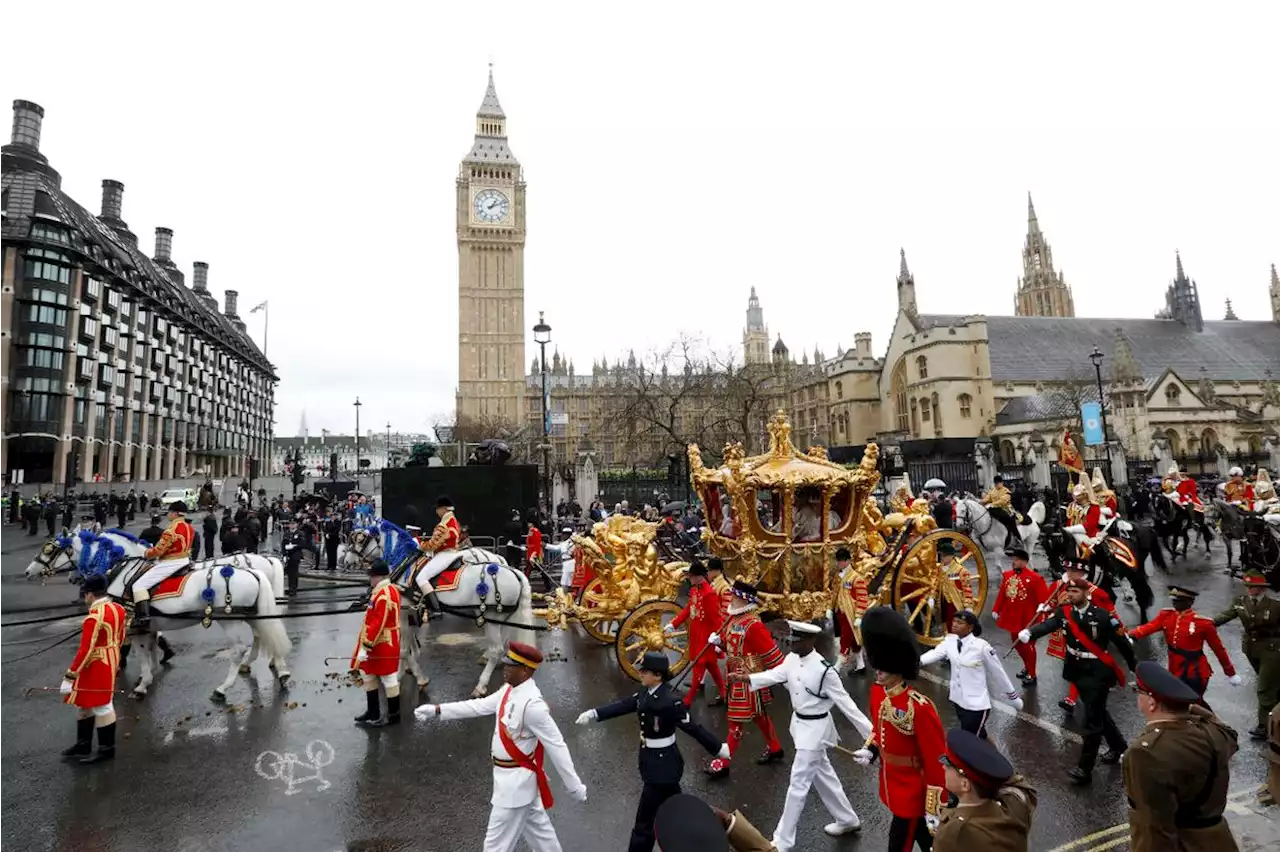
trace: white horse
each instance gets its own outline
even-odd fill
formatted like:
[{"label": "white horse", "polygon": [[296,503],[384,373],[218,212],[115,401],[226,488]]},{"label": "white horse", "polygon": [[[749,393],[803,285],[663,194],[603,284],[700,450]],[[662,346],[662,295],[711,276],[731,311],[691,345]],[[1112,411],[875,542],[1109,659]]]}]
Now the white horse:
[{"label": "white horse", "polygon": [[425,644],[427,622],[416,602],[432,588],[426,576],[435,568],[445,566],[459,569],[446,588],[435,589],[437,600],[446,611],[483,621],[487,644],[484,660],[485,666],[472,693],[472,697],[483,697],[496,667],[504,657],[508,640],[535,644],[532,626],[535,620],[530,583],[523,573],[510,567],[502,557],[490,551],[473,547],[436,554],[428,560],[421,553],[411,534],[385,519],[379,526],[377,534],[372,530],[354,532],[346,556],[348,567],[382,557],[392,569],[391,579],[406,597],[401,608],[401,656],[404,668],[415,677],[420,691],[425,691],[429,678],[422,669],[419,658]]},{"label": "white horse", "polygon": [[[966,533],[978,543],[986,553],[1000,555],[1004,554],[1007,528],[992,516],[988,508],[972,496],[967,496],[955,501],[956,526],[959,530]],[[1018,536],[1023,547],[1031,556],[1038,541],[1042,524],[1045,519],[1046,510],[1042,501],[1036,501],[1028,510],[1024,517],[1027,523],[1017,524]]]},{"label": "white horse", "polygon": [[[207,617],[220,622],[234,643],[243,637],[238,622],[249,625],[251,643],[242,657],[231,665],[227,678],[213,691],[212,700],[223,701],[238,672],[247,673],[260,652],[265,655],[281,687],[286,685],[290,676],[285,663],[292,644],[279,620],[244,621],[234,615],[251,609],[254,616],[279,615],[271,579],[261,570],[244,563],[243,555],[195,563],[176,593],[153,594],[153,631],[133,637],[141,652],[142,672],[132,696],[144,698],[153,680],[152,669],[158,665],[156,634],[191,628]],[[55,539],[45,545],[25,571],[28,579],[79,569],[82,574],[105,573],[108,577],[108,594],[123,602],[127,585],[148,565],[136,543],[120,536],[95,535],[86,531],[73,536]],[[130,545],[129,552],[120,542]]]},{"label": "white horse", "polygon": [[[194,571],[216,565],[231,564],[238,568],[257,571],[267,578],[278,599],[286,591],[286,582],[283,562],[280,558],[253,553],[241,552],[205,560],[192,559],[191,565]],[[121,548],[124,552],[125,558],[141,558],[152,545],[131,534],[118,529],[110,529],[97,534]],[[79,560],[81,545],[80,536],[72,536],[75,557]]]}]

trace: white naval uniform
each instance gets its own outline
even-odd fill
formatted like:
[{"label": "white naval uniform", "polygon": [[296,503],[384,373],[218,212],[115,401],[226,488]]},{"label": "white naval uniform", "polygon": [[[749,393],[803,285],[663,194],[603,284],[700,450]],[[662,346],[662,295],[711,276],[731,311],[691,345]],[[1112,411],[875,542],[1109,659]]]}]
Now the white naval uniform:
[{"label": "white naval uniform", "polygon": [[[504,695],[510,692],[502,718],[495,720],[495,730],[491,743],[491,757],[503,760],[512,759],[497,732],[497,725],[504,725],[517,747],[526,754],[532,755],[538,743],[542,743],[547,762],[554,764],[565,787],[572,792],[583,787],[562,736],[536,683],[531,678],[515,688],[507,686],[484,698],[439,705],[441,720],[463,719],[497,714]],[[540,798],[535,773],[519,767],[507,768],[493,765],[492,809],[483,848],[485,852],[513,852],[522,836],[533,852],[562,852],[557,835]]]},{"label": "white naval uniform", "polygon": [[[791,652],[776,668],[750,675],[750,689],[755,690],[768,686],[785,684],[791,699],[793,710],[790,726],[795,752],[784,810],[771,840],[780,852],[788,852],[795,846],[797,826],[810,788],[815,786],[823,803],[840,826],[856,826],[859,820],[829,759],[827,749],[837,744],[839,739],[831,712],[834,706],[854,725],[861,737],[869,737],[872,729],[871,723],[849,696],[836,667],[828,665],[820,654],[814,651],[803,657]],[[822,716],[815,719],[806,719],[801,716]]]},{"label": "white naval uniform", "polygon": [[962,638],[950,632],[939,645],[923,654],[920,660],[921,666],[927,666],[945,659],[949,660],[951,673],[949,699],[959,707],[974,711],[989,711],[991,707],[989,678],[1005,697],[1016,697],[1017,691],[1002,666],[992,646],[985,640],[971,634]]}]

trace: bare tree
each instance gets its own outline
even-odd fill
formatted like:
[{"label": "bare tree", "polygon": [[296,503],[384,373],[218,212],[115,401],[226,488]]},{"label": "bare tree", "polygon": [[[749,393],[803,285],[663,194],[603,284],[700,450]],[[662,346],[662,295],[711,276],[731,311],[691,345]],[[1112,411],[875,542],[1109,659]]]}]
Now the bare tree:
[{"label": "bare tree", "polygon": [[720,359],[716,370],[723,388],[720,400],[720,405],[728,433],[727,440],[740,441],[748,455],[756,451],[757,439],[764,435],[766,423],[777,395],[777,384],[774,372],[766,365],[739,364],[731,356]]},{"label": "bare tree", "polygon": [[430,422],[439,444],[439,455],[446,465],[463,465],[472,446],[490,439],[504,440],[512,451],[512,463],[527,463],[534,453],[525,435],[527,430],[502,417],[488,415],[470,416],[449,412],[435,415]]}]

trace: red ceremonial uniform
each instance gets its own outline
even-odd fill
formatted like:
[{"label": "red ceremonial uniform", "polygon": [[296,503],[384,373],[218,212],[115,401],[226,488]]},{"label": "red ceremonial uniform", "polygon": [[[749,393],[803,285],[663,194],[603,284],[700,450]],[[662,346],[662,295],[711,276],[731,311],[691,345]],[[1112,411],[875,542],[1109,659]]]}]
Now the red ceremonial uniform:
[{"label": "red ceremonial uniform", "polygon": [[[1116,611],[1114,601],[1105,591],[1091,583],[1088,598],[1090,603],[1107,611],[1120,626],[1117,632],[1124,633],[1125,629]],[[1069,606],[1063,581],[1059,580],[1049,587],[1047,602],[1050,607],[1049,611],[1040,613],[1036,623],[1046,619],[1063,606]],[[1060,660],[1066,660],[1066,642],[1064,632],[1060,630],[1053,633],[1050,637],[1047,649],[1049,655]],[[1074,704],[1078,697],[1078,690],[1075,684],[1071,682],[1067,701]]]},{"label": "red ceremonial uniform", "polygon": [[[358,667],[363,674],[371,676],[384,676],[398,673],[400,653],[400,612],[401,598],[399,589],[387,580],[382,580],[374,589],[366,612],[360,636],[360,641],[352,660],[352,668]],[[356,663],[360,646],[368,650],[368,658],[362,662]]]},{"label": "red ceremonial uniform", "polygon": [[904,682],[886,690],[878,683],[871,686],[872,735],[868,743],[878,747],[880,767],[880,799],[895,817],[917,819],[927,814],[938,815],[945,798],[945,769],[938,759],[946,750],[944,730],[933,701]]},{"label": "red ceremonial uniform", "polygon": [[1236,672],[1212,619],[1200,615],[1190,608],[1180,611],[1173,608],[1165,608],[1152,621],[1134,628],[1128,635],[1133,639],[1144,638],[1162,630],[1168,651],[1168,670],[1193,688],[1199,694],[1203,696],[1213,671],[1203,649],[1206,642],[1217,657],[1226,675],[1233,676]]},{"label": "red ceremonial uniform", "polygon": [[423,545],[422,549],[435,553],[447,550],[457,549],[461,539],[461,532],[460,527],[452,511],[448,511],[439,521],[433,531],[431,538]]},{"label": "red ceremonial uniform", "polygon": [[1114,495],[1107,495],[1102,502],[1102,507],[1105,507],[1110,512],[1112,517],[1117,517],[1119,512],[1118,501]]},{"label": "red ceremonial uniform", "polygon": [[181,558],[189,558],[194,540],[194,531],[191,525],[183,518],[178,518],[164,531],[156,544],[145,552],[145,558],[155,560],[169,560]]},{"label": "red ceremonial uniform", "polygon": [[530,560],[541,559],[543,548],[542,532],[535,527],[527,534],[526,539],[527,558]]},{"label": "red ceremonial uniform", "polygon": [[[724,652],[727,656],[727,668],[730,673],[758,673],[777,666],[784,660],[784,656],[774,641],[772,635],[753,610],[729,616],[721,632]],[[766,708],[772,697],[770,688],[752,691],[747,683],[732,682],[729,687],[727,718],[729,730],[728,743],[731,759],[742,739],[744,722],[753,721],[763,734],[770,754],[783,751]],[[711,771],[718,772],[727,768],[727,762],[717,757],[711,764]]]},{"label": "red ceremonial uniform", "polygon": [[1247,508],[1251,509],[1255,500],[1255,494],[1253,486],[1249,483],[1243,482],[1228,481],[1224,487],[1226,501],[1232,503],[1244,503]]},{"label": "red ceremonial uniform", "polygon": [[722,697],[725,693],[725,685],[716,653],[704,652],[712,634],[719,631],[723,624],[720,595],[709,581],[690,586],[688,604],[671,622],[671,627],[678,628],[688,622],[689,652],[695,658],[689,689],[685,697],[685,705],[690,705],[700,689],[704,675],[709,673],[716,684]]},{"label": "red ceremonial uniform", "polygon": [[112,703],[116,673],[120,662],[120,649],[125,633],[127,615],[123,607],[104,596],[95,600],[83,622],[79,648],[64,677],[72,683],[72,691],[64,697],[64,702],[83,708],[98,707]]},{"label": "red ceremonial uniform", "polygon": [[1191,504],[1198,508],[1202,508],[1202,503],[1199,496],[1197,483],[1192,479],[1188,477],[1180,480],[1177,485],[1176,489],[1178,494],[1183,498],[1184,505]]},{"label": "red ceremonial uniform", "polygon": [[1027,673],[1031,677],[1037,677],[1037,657],[1035,644],[1017,642],[1017,633],[1031,625],[1037,618],[1037,608],[1049,598],[1048,587],[1043,577],[1029,568],[1018,570],[1012,569],[1004,572],[993,610],[999,616],[996,622],[998,627],[1009,632],[1013,637],[1013,647],[1022,660]]},{"label": "red ceremonial uniform", "polygon": [[1088,537],[1092,538],[1097,536],[1100,528],[1101,510],[1099,506],[1091,503],[1084,506],[1073,502],[1067,508],[1068,525],[1072,526],[1081,525],[1085,528],[1085,532]]}]

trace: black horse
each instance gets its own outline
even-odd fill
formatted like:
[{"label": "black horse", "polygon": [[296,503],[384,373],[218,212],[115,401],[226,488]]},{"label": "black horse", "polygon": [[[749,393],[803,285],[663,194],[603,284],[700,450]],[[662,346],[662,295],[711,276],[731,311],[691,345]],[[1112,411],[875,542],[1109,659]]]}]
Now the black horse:
[{"label": "black horse", "polygon": [[1204,544],[1206,554],[1210,554],[1210,545],[1213,539],[1213,534],[1205,519],[1204,514],[1191,507],[1180,505],[1162,494],[1155,499],[1153,506],[1156,534],[1171,554],[1175,562],[1179,554],[1176,547],[1176,540],[1180,538],[1184,542],[1181,555],[1186,559],[1190,540],[1190,530],[1194,526]]},{"label": "black horse", "polygon": [[1238,573],[1233,570],[1234,550],[1231,542],[1238,539],[1241,543],[1240,572],[1251,569],[1258,570],[1268,575],[1274,586],[1280,574],[1280,534],[1266,522],[1264,513],[1251,511],[1216,498],[1214,504],[1219,516],[1220,528],[1227,551],[1227,573]]},{"label": "black horse", "polygon": [[[1117,591],[1120,581],[1128,581],[1134,596],[1132,601],[1138,608],[1143,622],[1147,622],[1149,609],[1154,603],[1154,595],[1145,572],[1146,561],[1149,556],[1161,570],[1167,570],[1159,542],[1151,528],[1145,525],[1134,525],[1130,533],[1124,535],[1115,521],[1103,539],[1094,547],[1090,559],[1090,581],[1102,588],[1115,600],[1120,600]],[[1065,507],[1060,507],[1047,515],[1040,539],[1055,578],[1061,576],[1066,559],[1075,555],[1077,546],[1074,537],[1065,531]],[[1133,566],[1128,564],[1128,554],[1132,554]],[[1123,546],[1112,546],[1113,539]]]}]

